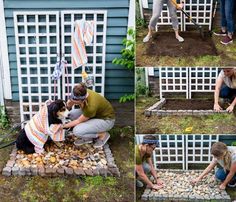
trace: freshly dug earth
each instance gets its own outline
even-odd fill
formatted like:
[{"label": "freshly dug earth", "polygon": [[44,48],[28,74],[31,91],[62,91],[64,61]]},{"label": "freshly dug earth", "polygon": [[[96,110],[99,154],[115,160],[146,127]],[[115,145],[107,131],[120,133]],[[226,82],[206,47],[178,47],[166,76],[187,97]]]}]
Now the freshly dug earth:
[{"label": "freshly dug earth", "polygon": [[199,33],[181,33],[181,36],[186,40],[182,43],[179,43],[176,39],[173,32],[158,32],[153,35],[153,36],[149,42],[147,42],[146,50],[145,55],[154,56],[167,56],[174,57],[195,56],[216,55],[217,55],[217,51],[215,46],[211,38],[212,37],[206,36],[203,41]]},{"label": "freshly dug earth", "polygon": [[183,100],[177,99],[167,99],[165,104],[163,105],[162,109],[167,110],[211,110],[213,109],[214,101],[212,100],[203,100],[185,99],[181,99]]}]

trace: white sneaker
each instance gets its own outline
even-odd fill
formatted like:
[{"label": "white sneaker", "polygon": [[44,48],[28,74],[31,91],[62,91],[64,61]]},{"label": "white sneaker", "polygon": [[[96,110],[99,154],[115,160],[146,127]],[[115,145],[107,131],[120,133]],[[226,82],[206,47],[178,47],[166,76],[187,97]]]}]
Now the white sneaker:
[{"label": "white sneaker", "polygon": [[180,42],[184,42],[184,38],[180,36],[176,37],[176,39]]},{"label": "white sneaker", "polygon": [[152,35],[146,35],[144,39],[143,40],[144,43],[148,42],[152,37]]}]

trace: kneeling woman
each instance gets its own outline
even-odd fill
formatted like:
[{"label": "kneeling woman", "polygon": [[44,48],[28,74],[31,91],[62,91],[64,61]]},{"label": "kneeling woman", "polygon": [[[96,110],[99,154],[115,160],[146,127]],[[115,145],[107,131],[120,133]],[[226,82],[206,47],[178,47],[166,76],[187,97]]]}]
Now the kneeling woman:
[{"label": "kneeling woman", "polygon": [[69,128],[73,127],[73,134],[79,137],[82,139],[75,141],[75,145],[79,146],[86,143],[91,143],[95,140],[96,141],[94,145],[95,148],[102,147],[106,143],[110,136],[108,132],[114,125],[115,121],[115,114],[112,105],[102,96],[94,91],[87,89],[84,83],[80,83],[74,87],[72,91],[70,99],[68,100],[67,105],[68,109],[70,109],[75,105],[79,105],[80,109],[74,109],[70,112],[69,117],[72,121],[69,123],[64,125],[63,128]]},{"label": "kneeling woman", "polygon": [[218,164],[223,168],[218,168],[215,175],[216,179],[220,180],[222,182],[219,188],[221,189],[225,189],[227,187],[225,186],[234,187],[236,186],[236,150],[229,148],[223,143],[222,142],[218,142],[213,144],[211,149],[211,153],[214,157],[212,161],[209,165],[198,178],[197,178],[191,181],[194,183],[196,183],[200,181],[209,173],[210,173],[213,168]]},{"label": "kneeling woman", "polygon": [[[147,183],[147,188],[151,188],[157,190],[163,188],[164,184],[162,180],[158,178],[152,162],[152,154],[154,150],[158,145],[158,141],[155,136],[151,135],[147,135],[145,136],[144,136],[142,144],[138,145],[135,146],[135,150],[136,166],[135,168],[136,172],[136,186],[139,187],[143,187],[143,181],[146,185]],[[152,183],[152,181],[148,178],[147,174],[150,173],[154,178],[156,184]]]}]

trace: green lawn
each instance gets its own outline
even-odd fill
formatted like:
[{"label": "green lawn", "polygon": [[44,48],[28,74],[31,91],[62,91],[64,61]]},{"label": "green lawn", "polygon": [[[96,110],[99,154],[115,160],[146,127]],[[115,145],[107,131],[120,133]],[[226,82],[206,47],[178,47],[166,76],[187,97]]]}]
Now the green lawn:
[{"label": "green lawn", "polygon": [[[104,178],[100,176],[92,177],[65,177],[47,178],[38,176],[30,177],[5,177],[0,174],[0,190],[1,202],[21,201],[38,202],[36,201],[45,202],[57,202],[61,201],[66,202],[90,201],[103,202],[117,201],[118,202],[129,202],[134,200],[134,193],[133,189],[134,185],[133,181],[134,179],[133,172],[134,158],[133,160],[134,147],[133,143],[134,131],[132,127],[125,127],[123,128],[115,128],[111,130],[111,137],[109,141],[109,144],[115,159],[115,161],[121,172],[121,178],[111,177]],[[8,159],[11,149],[10,147],[0,150],[0,169],[1,171]],[[1,130],[0,134],[7,132],[2,130]]]}]

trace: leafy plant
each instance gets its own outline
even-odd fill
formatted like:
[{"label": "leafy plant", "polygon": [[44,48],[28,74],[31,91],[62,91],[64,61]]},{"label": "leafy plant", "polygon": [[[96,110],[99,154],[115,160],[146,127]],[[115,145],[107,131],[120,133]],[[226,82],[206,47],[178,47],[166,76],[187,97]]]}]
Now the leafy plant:
[{"label": "leafy plant", "polygon": [[128,32],[128,38],[124,38],[122,43],[125,47],[125,48],[121,50],[121,58],[117,58],[113,59],[112,63],[114,64],[121,65],[127,68],[127,69],[134,70],[135,64],[135,41],[134,36],[135,38],[135,33],[133,29],[129,29]]},{"label": "leafy plant", "polygon": [[235,141],[231,143],[231,146],[236,146],[236,141]]},{"label": "leafy plant", "polygon": [[149,94],[149,87],[148,87],[145,85],[141,83],[138,83],[136,86],[136,97],[143,96],[148,96]]},{"label": "leafy plant", "polygon": [[9,121],[7,117],[7,114],[6,114],[4,106],[0,106],[0,128],[5,128],[9,126]]},{"label": "leafy plant", "polygon": [[126,95],[128,94],[125,95],[121,97],[120,96],[119,102],[122,103],[129,101],[130,101],[134,100],[135,96],[136,95],[132,94]]},{"label": "leafy plant", "polygon": [[137,19],[136,20],[136,26],[139,27],[147,27],[147,24],[145,20],[141,18]]},{"label": "leafy plant", "polygon": [[[123,40],[122,44],[126,47],[121,50],[121,58],[117,58],[113,59],[112,63],[117,65],[121,65],[128,69],[132,71],[134,71],[135,65],[135,32],[133,29],[129,29],[127,33],[128,35],[128,37],[124,39]],[[119,102],[121,103],[134,100],[134,94],[127,94],[123,96],[121,96]]]}]

